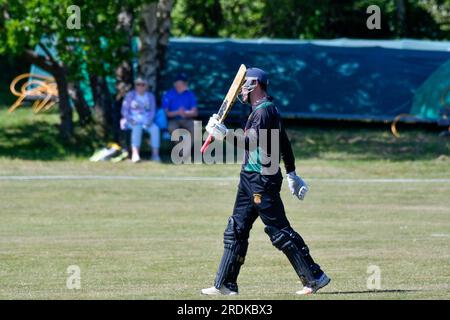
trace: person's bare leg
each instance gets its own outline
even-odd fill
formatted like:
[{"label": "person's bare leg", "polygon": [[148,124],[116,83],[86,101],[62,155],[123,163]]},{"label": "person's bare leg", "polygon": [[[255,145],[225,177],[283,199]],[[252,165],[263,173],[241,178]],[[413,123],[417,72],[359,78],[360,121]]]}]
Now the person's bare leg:
[{"label": "person's bare leg", "polygon": [[160,130],[158,126],[157,125],[153,123],[151,127],[147,130],[150,134],[151,138],[152,156],[152,161],[160,162],[161,161],[159,153],[160,145]]},{"label": "person's bare leg", "polygon": [[135,163],[140,161],[140,157],[139,148],[134,146],[132,148],[132,162],[136,162]]},{"label": "person's bare leg", "polygon": [[152,160],[158,162],[160,162],[161,161],[159,153],[159,148],[157,148],[153,147],[152,150]]},{"label": "person's bare leg", "polygon": [[131,140],[132,150],[132,163],[136,163],[140,161],[139,149],[141,145],[142,137],[142,129],[143,131],[142,125],[134,125],[132,128]]}]

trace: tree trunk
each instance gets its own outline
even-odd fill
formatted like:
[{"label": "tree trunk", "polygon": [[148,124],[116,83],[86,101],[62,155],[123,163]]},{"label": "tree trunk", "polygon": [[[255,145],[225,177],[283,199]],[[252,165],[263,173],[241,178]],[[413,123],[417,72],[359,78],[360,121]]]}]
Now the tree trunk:
[{"label": "tree trunk", "polygon": [[153,91],[158,92],[160,79],[161,71],[164,66],[166,50],[169,41],[171,20],[170,14],[173,4],[173,0],[160,0],[157,2],[144,5],[141,16],[140,23],[140,38],[141,46],[139,52],[139,67],[141,75],[148,81],[150,86]]},{"label": "tree trunk", "polygon": [[140,73],[148,82],[151,90],[155,91],[156,87],[157,67],[157,45],[158,41],[157,24],[157,16],[156,18],[158,4],[155,2],[143,6],[140,22],[140,32],[139,36],[140,40],[139,61],[139,69]]},{"label": "tree trunk", "polygon": [[60,128],[60,134],[63,139],[70,139],[73,135],[73,115],[68,92],[68,84],[64,68],[61,72],[57,72],[54,76],[57,84],[58,89],[59,109],[60,117],[61,121]]},{"label": "tree trunk", "polygon": [[397,25],[397,35],[400,37],[405,37],[407,33],[406,12],[406,5],[405,0],[395,0],[397,15],[398,22]]},{"label": "tree trunk", "polygon": [[118,22],[116,28],[117,32],[123,33],[126,38],[125,44],[119,48],[119,55],[127,58],[121,62],[115,70],[115,85],[116,93],[114,97],[112,115],[112,123],[113,141],[119,143],[121,132],[120,128],[121,110],[122,103],[125,96],[133,87],[133,78],[134,80],[132,61],[132,45],[134,26],[134,22],[133,9],[126,6],[123,6],[118,16]]},{"label": "tree trunk", "polygon": [[121,100],[130,89],[131,91],[133,84],[133,70],[131,62],[132,53],[132,49],[133,29],[134,19],[131,8],[123,7],[118,17],[117,32],[123,32],[126,36],[126,44],[120,48],[120,55],[128,58],[123,61],[115,70],[116,84],[116,93],[115,100]]},{"label": "tree trunk", "polygon": [[174,0],[160,0],[158,4],[157,20],[158,26],[158,32],[157,55],[157,62],[156,87],[158,93],[161,88],[161,78],[162,71],[165,67],[167,50],[169,43],[171,23],[171,11],[173,6]]},{"label": "tree trunk", "polygon": [[80,126],[84,126],[92,121],[91,115],[91,111],[85,99],[81,90],[80,85],[78,82],[71,82],[73,83],[69,83],[69,95],[73,102],[79,118]]},{"label": "tree trunk", "polygon": [[101,91],[102,93],[101,97],[102,101],[102,105],[104,110],[105,116],[106,126],[109,130],[111,128],[112,122],[113,116],[112,118],[113,106],[113,98],[110,90],[109,89],[106,77],[101,77],[99,82]]},{"label": "tree trunk", "polygon": [[73,135],[73,120],[68,91],[67,74],[66,68],[55,61],[46,48],[43,47],[47,54],[47,57],[36,54],[33,50],[27,49],[24,51],[23,58],[30,63],[34,64],[52,75],[55,79],[58,91],[58,101],[60,117],[61,121],[60,126],[60,134],[63,139],[70,139]]},{"label": "tree trunk", "polygon": [[89,76],[91,88],[93,94],[95,117],[97,122],[100,126],[97,131],[103,138],[107,138],[109,132],[111,127],[112,119],[112,102],[111,95],[108,88],[105,78],[99,76],[91,75]]},{"label": "tree trunk", "polygon": [[98,126],[96,131],[100,136],[104,136],[106,131],[105,127],[106,125],[104,120],[105,118],[103,109],[101,105],[101,91],[99,87],[98,80],[97,76],[90,74],[89,73],[89,77],[92,94],[94,106],[93,108],[95,121]]}]

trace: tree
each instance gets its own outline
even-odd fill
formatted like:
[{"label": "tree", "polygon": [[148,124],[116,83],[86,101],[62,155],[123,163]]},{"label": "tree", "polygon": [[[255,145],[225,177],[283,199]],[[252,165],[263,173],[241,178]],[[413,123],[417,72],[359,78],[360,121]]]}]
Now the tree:
[{"label": "tree", "polygon": [[[2,13],[0,20],[1,33],[0,31],[0,54],[6,53],[18,56],[27,61],[38,66],[53,75],[57,83],[59,99],[59,111],[61,120],[60,131],[61,135],[65,138],[71,137],[73,128],[72,112],[69,101],[67,77],[67,69],[64,63],[55,59],[46,44],[41,40],[45,35],[51,40],[53,36],[57,36],[57,28],[65,29],[61,21],[65,23],[66,19],[57,19],[63,14],[62,9],[67,1],[61,1],[62,7],[58,7],[54,2],[48,1],[40,1],[34,0],[9,2],[5,0],[0,0],[0,10]],[[40,46],[46,54],[45,56],[37,55],[33,50],[36,45]]]},{"label": "tree", "polygon": [[[70,13],[68,9],[72,4],[70,0],[53,1],[49,0],[18,0],[14,1],[0,0],[0,29],[0,54],[7,54],[20,56],[47,71],[54,76],[58,86],[59,102],[59,109],[61,117],[60,133],[65,138],[71,137],[73,128],[72,111],[69,98],[69,82],[76,82],[85,78],[83,71],[89,74],[96,104],[96,112],[104,126],[107,123],[112,102],[111,93],[106,83],[105,76],[114,76],[115,71],[126,61],[131,60],[130,38],[135,31],[134,24],[127,25],[124,13],[128,13],[132,16],[137,16],[142,5],[151,2],[150,0],[104,1],[86,0],[79,4],[81,16],[81,28],[68,28],[67,21]],[[33,50],[37,44],[46,52],[45,56],[37,55]],[[58,56],[54,57],[49,49],[56,49]],[[43,38],[51,40],[44,43]],[[129,75],[126,81],[130,81]]]},{"label": "tree", "polygon": [[133,81],[133,67],[130,59],[133,55],[132,50],[133,43],[132,43],[134,34],[136,17],[134,15],[133,8],[124,4],[121,8],[118,17],[118,23],[116,29],[124,33],[126,40],[119,49],[121,56],[126,57],[115,69],[116,87],[116,100],[121,100],[125,95],[127,91],[131,89]]},{"label": "tree", "polygon": [[423,6],[433,17],[433,18],[439,26],[443,34],[445,39],[449,39],[450,25],[450,0],[422,0],[421,2]]},{"label": "tree", "polygon": [[[72,66],[79,67],[80,63],[85,66],[93,95],[95,116],[98,127],[98,132],[106,139],[112,129],[114,106],[118,105],[126,92],[131,89],[133,78],[133,73],[131,60],[133,55],[132,48],[132,39],[137,30],[135,21],[143,5],[152,1],[148,0],[95,1],[90,0],[80,4],[83,22],[83,27],[75,32],[77,43],[74,50],[67,52],[66,61]],[[115,77],[115,95],[113,95],[113,88],[107,80],[108,77]],[[81,77],[80,68],[71,69],[71,74]]]},{"label": "tree", "polygon": [[397,26],[397,32],[398,36],[403,37],[405,33],[406,29],[406,4],[405,0],[395,0],[397,16],[398,21]]},{"label": "tree", "polygon": [[77,112],[79,117],[79,121],[82,126],[84,126],[91,122],[91,111],[88,104],[85,99],[82,92],[80,84],[78,81],[69,82],[69,86],[68,91],[70,97]]},{"label": "tree", "polygon": [[181,19],[177,19],[175,27],[172,31],[174,35],[187,34],[194,36],[217,37],[219,36],[219,32],[223,26],[224,22],[224,17],[222,5],[220,0],[191,0],[189,1],[177,1],[173,9],[173,15],[176,17],[184,17]]},{"label": "tree", "polygon": [[[242,38],[257,38],[262,37],[300,39],[319,39],[346,37],[351,38],[380,38],[385,39],[403,37],[425,39],[448,39],[450,8],[450,0],[318,0],[312,1],[290,0],[211,0],[207,1],[187,0],[177,0],[173,13],[173,31],[175,36],[196,36],[207,37],[219,35],[223,37]],[[369,30],[366,26],[366,9],[371,5],[376,5],[381,8],[382,18],[382,28],[378,30]]]},{"label": "tree", "polygon": [[140,30],[139,35],[141,46],[139,52],[139,63],[140,73],[148,82],[153,91],[158,92],[159,87],[160,75],[161,70],[164,66],[166,50],[169,42],[170,29],[171,25],[171,12],[173,4],[173,0],[160,0],[157,2],[144,5],[140,18]]}]

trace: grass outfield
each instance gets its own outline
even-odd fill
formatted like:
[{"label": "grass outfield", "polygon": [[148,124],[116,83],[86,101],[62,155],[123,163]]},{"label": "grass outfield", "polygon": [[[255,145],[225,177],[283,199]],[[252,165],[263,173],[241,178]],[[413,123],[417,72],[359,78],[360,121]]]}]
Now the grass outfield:
[{"label": "grass outfield", "polygon": [[[31,116],[30,110],[22,109],[11,116],[0,110],[0,299],[209,299],[198,294],[201,288],[211,285],[223,250],[222,234],[233,206],[239,170],[239,165],[196,165],[178,166],[145,162],[135,165],[128,163],[90,163],[86,160],[94,144],[87,145],[89,135],[80,132],[82,143],[65,146],[57,137],[57,114]],[[259,219],[252,230],[248,255],[239,279],[240,299],[450,299],[450,144],[448,139],[439,138],[435,132],[405,131],[400,139],[394,139],[386,129],[362,130],[305,127],[289,129],[297,159],[298,171],[311,187],[306,200],[301,202],[292,197],[284,183],[282,194],[290,222],[308,242],[313,255],[332,279],[331,284],[314,296],[298,297],[294,293],[301,287],[286,257],[272,246]],[[71,264],[81,267],[81,290],[66,289],[67,269]],[[367,289],[367,267],[377,265],[381,271],[381,290],[373,291]]]},{"label": "grass outfield", "polygon": [[[239,168],[235,165],[201,165],[179,166],[148,163],[92,164],[80,161],[48,162],[0,160],[1,173],[0,184],[0,299],[204,299],[199,293],[200,288],[211,285],[222,251],[222,233],[233,205]],[[450,179],[448,162],[428,161],[397,163],[374,161],[358,161],[345,163],[329,160],[303,160],[300,169],[312,188],[304,203],[294,199],[284,185],[282,194],[291,223],[305,238],[317,260],[332,278],[332,283],[316,296],[298,297],[293,293],[300,287],[295,274],[285,256],[273,247],[258,220],[252,231],[248,256],[240,277],[241,299],[450,299],[450,251],[450,180],[442,182],[421,179]],[[368,265],[378,265],[381,270],[381,291],[369,291],[366,286]],[[81,290],[68,290],[66,286],[68,265],[78,265],[81,269]],[[84,179],[11,180],[20,175],[86,176]],[[88,179],[91,175],[122,176],[121,180]],[[399,180],[363,181],[356,180],[386,178],[415,178],[410,181]],[[138,176],[140,180],[127,180],[125,176]],[[205,181],[200,177],[217,177]],[[333,179],[349,178],[341,182]]]}]

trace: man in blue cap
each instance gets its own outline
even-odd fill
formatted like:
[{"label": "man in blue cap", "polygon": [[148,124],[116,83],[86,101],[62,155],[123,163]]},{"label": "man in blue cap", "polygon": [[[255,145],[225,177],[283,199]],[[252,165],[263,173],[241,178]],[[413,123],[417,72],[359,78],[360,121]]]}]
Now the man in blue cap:
[{"label": "man in blue cap", "polygon": [[[245,156],[241,171],[239,185],[233,212],[224,233],[224,252],[218,270],[213,287],[200,290],[203,295],[234,295],[238,294],[237,278],[247,252],[249,233],[255,220],[259,216],[265,225],[265,230],[274,246],[283,252],[289,260],[304,286],[297,294],[305,295],[314,293],[328,284],[330,280],[312,258],[308,248],[301,236],[292,228],[286,216],[280,194],[283,179],[279,165],[281,157],[286,171],[289,189],[299,200],[303,200],[308,189],[307,184],[295,173],[295,160],[289,139],[282,124],[278,110],[267,93],[267,88],[269,83],[267,73],[257,68],[248,68],[241,92],[243,102],[251,105],[252,111],[246,123],[244,135],[239,135],[232,131],[228,131],[225,125],[219,123],[217,115],[212,115],[205,129],[216,139],[221,140],[225,139],[232,143],[237,140],[238,145],[245,147]],[[272,145],[272,136],[277,137],[273,142],[277,145]]]},{"label": "man in blue cap", "polygon": [[196,98],[194,94],[188,87],[188,76],[184,73],[179,73],[176,77],[174,83],[174,87],[165,93],[162,99],[162,106],[165,111],[168,118],[168,130],[171,132],[178,128],[183,128],[188,130],[193,138],[194,130],[194,125],[193,120],[198,114]]}]

